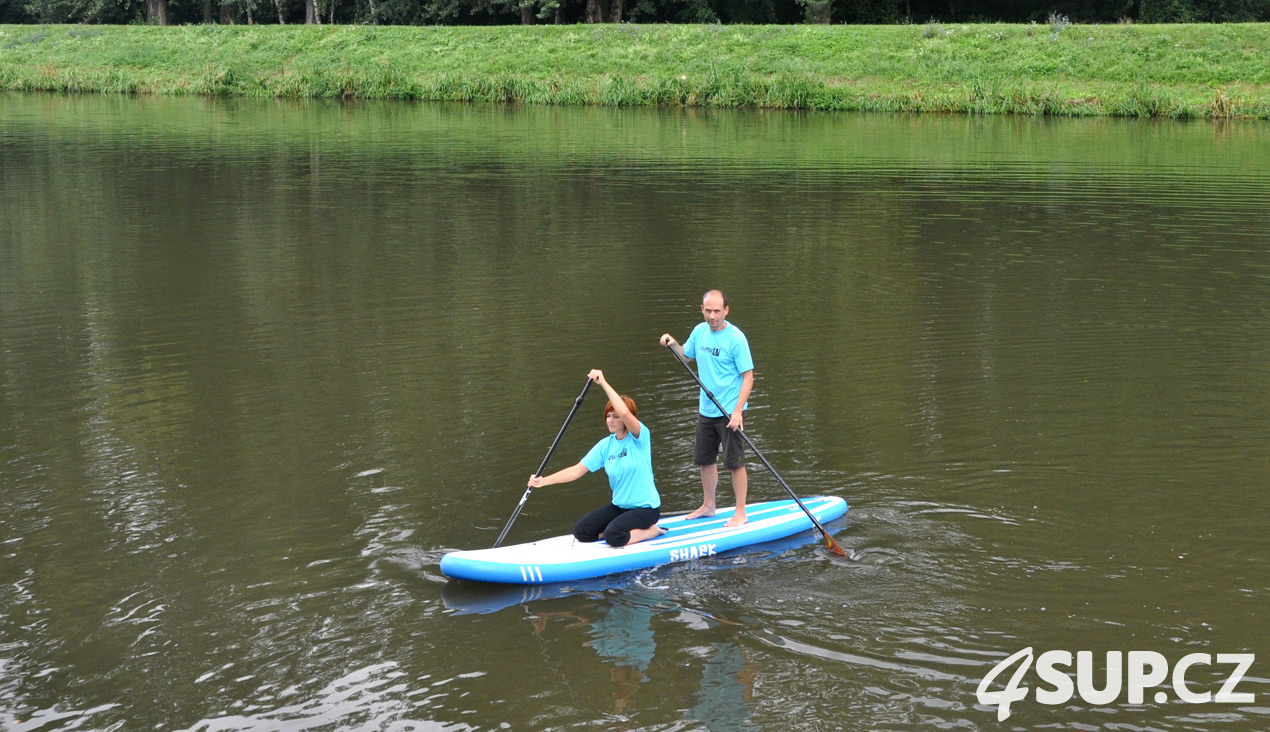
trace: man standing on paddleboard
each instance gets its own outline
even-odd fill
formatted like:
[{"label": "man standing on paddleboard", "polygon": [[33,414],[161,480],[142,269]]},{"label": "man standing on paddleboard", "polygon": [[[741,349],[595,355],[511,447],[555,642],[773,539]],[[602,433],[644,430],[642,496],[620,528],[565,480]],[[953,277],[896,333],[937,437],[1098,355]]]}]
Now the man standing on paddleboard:
[{"label": "man standing on paddleboard", "polygon": [[745,506],[748,487],[748,477],[744,463],[745,458],[744,441],[737,432],[744,430],[745,411],[753,383],[753,362],[747,338],[737,327],[726,320],[729,310],[726,294],[716,289],[704,294],[701,309],[704,321],[696,326],[682,347],[669,333],[661,335],[660,343],[686,358],[697,360],[699,379],[730,412],[723,414],[704,391],[700,392],[694,456],[694,464],[700,466],[703,490],[703,504],[688,515],[688,519],[714,516],[716,512],[716,490],[718,482],[718,456],[721,447],[725,466],[731,473],[733,489],[736,497],[736,510],[726,526],[739,526],[747,521]]}]

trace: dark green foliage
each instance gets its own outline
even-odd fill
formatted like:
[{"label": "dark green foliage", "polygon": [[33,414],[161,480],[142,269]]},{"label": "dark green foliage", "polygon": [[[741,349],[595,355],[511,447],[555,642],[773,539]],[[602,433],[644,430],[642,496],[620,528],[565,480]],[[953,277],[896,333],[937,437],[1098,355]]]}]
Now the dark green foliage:
[{"label": "dark green foliage", "polygon": [[1146,23],[1223,22],[1251,22],[1264,21],[1270,18],[1270,0],[1136,0],[1132,7],[1136,7],[1136,19]]},{"label": "dark green foliage", "polygon": [[15,24],[33,22],[33,19],[27,11],[22,0],[0,0],[0,24]]},{"label": "dark green foliage", "polygon": [[920,24],[932,20],[947,22],[1032,22],[1043,23],[1053,14],[1064,16],[1077,23],[1104,23],[1127,22],[1160,23],[1199,22],[1249,22],[1270,21],[1270,0],[1114,0],[1107,2],[1092,0],[907,0],[899,0],[900,15],[911,9],[910,21]]},{"label": "dark green foliage", "polygon": [[144,12],[144,0],[61,0],[0,0],[0,18],[7,14],[5,2],[15,9],[19,8],[27,16],[20,20],[4,20],[6,22],[123,24],[138,21]]}]

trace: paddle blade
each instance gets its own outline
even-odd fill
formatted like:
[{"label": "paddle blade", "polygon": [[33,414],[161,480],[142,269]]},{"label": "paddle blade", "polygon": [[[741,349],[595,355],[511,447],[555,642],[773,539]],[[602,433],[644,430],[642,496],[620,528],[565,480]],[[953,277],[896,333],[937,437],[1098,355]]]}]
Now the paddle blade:
[{"label": "paddle blade", "polygon": [[845,558],[848,556],[843,548],[826,532],[824,535],[826,545],[830,552],[838,556]]}]

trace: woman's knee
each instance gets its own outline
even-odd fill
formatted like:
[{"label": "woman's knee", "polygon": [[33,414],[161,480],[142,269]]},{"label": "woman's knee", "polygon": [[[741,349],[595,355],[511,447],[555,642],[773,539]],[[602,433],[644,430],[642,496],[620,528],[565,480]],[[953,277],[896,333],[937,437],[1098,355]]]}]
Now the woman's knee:
[{"label": "woman's knee", "polygon": [[575,524],[573,531],[574,538],[580,542],[588,543],[597,541],[607,525],[612,519],[611,514],[604,506],[590,512],[579,519]]},{"label": "woman's knee", "polygon": [[612,547],[621,547],[629,543],[630,537],[630,529],[614,527],[611,525],[605,529],[602,535],[605,541]]}]

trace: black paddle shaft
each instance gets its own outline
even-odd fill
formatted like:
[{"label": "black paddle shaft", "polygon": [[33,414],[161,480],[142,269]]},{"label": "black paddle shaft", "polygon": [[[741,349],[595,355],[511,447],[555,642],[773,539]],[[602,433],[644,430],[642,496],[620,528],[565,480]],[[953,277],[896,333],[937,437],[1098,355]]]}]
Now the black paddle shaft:
[{"label": "black paddle shaft", "polygon": [[[572,408],[536,472],[535,476],[541,476],[578,409],[581,405],[593,381],[588,377],[584,386],[576,399]],[[494,544],[494,548],[499,547],[505,538],[513,523],[517,519],[526,503],[533,489],[531,485],[526,490],[515,510]]]},{"label": "black paddle shaft", "polygon": [[[836,553],[846,554],[836,543],[822,525],[793,491],[743,430],[736,430],[745,442],[784,489],[810,519],[824,538],[828,547]],[[705,385],[687,362],[683,356],[670,345],[666,346],[688,372],[701,389],[710,399],[725,417],[729,414],[727,410]]]}]

